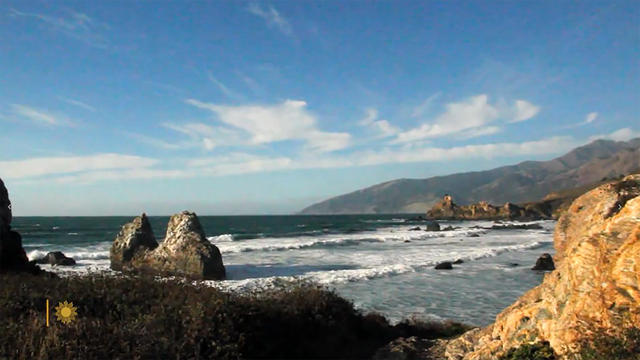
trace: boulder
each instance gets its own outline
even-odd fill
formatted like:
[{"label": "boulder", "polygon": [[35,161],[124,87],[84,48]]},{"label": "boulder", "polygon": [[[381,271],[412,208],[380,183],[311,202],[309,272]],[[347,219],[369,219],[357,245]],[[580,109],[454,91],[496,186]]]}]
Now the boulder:
[{"label": "boulder", "polygon": [[550,271],[555,270],[555,266],[551,255],[547,253],[543,253],[537,260],[536,263],[532,269],[533,270],[539,270]]},{"label": "boulder", "polygon": [[[112,269],[116,259],[115,269],[119,267],[117,261],[122,259],[120,268],[125,271],[143,272],[166,276],[183,276],[196,279],[212,279],[217,280],[225,278],[225,272],[220,251],[217,247],[207,240],[200,223],[195,213],[185,211],[171,217],[168,224],[165,239],[160,245],[156,245],[150,226],[144,215],[135,219],[132,223],[126,225],[116,239],[112,248]],[[126,261],[125,252],[128,248],[127,257],[131,256],[130,261]]]},{"label": "boulder", "polygon": [[72,258],[68,257],[58,250],[54,252],[50,252],[42,258],[35,260],[36,263],[41,264],[47,264],[61,266],[72,266],[76,264],[76,261]]},{"label": "boulder", "polygon": [[422,229],[419,227],[413,227],[415,228],[410,228],[409,231],[419,231]]},{"label": "boulder", "polygon": [[426,223],[426,231],[440,231],[440,226],[438,222],[433,221]]},{"label": "boulder", "polygon": [[455,260],[452,264],[461,264],[465,262],[461,259],[459,259]]},{"label": "boulder", "polygon": [[453,269],[452,263],[450,262],[442,262],[438,264],[434,267],[437,270],[448,270]]},{"label": "boulder", "polygon": [[640,174],[635,174],[618,181],[602,185],[578,197],[562,215],[557,224],[554,235],[555,259],[556,270],[546,274],[542,283],[526,293],[496,317],[495,323],[483,329],[475,330],[448,342],[445,347],[446,360],[482,360],[497,359],[511,349],[526,344],[546,341],[560,358],[573,358],[573,354],[587,344],[592,344],[596,333],[619,336],[624,329],[640,323]]},{"label": "boulder", "polygon": [[151,226],[145,213],[137,217],[132,221],[124,225],[116,237],[110,250],[110,267],[114,270],[120,271],[129,266],[135,267],[135,261],[141,262],[147,253],[157,248],[158,244],[156,240]]},{"label": "boulder", "polygon": [[468,235],[466,236],[468,237],[480,237],[480,235],[476,233],[472,233]]},{"label": "boulder", "polygon": [[377,350],[373,357],[373,360],[414,360],[425,359],[429,356],[428,349],[436,342],[433,340],[422,339],[414,336],[407,338],[397,338],[385,346]]}]

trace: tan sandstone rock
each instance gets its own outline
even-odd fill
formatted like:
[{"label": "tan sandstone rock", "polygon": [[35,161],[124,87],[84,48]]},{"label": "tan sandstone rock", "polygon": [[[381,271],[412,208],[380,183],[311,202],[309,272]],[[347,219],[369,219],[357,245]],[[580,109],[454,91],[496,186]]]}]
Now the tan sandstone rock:
[{"label": "tan sandstone rock", "polygon": [[139,261],[149,252],[158,247],[153,231],[145,213],[137,217],[131,222],[124,225],[114,241],[110,250],[110,265],[112,269],[120,271],[134,263],[134,259]]},{"label": "tan sandstone rock", "polygon": [[470,360],[495,359],[509,349],[529,342],[548,341],[555,352],[562,356],[577,350],[583,340],[587,340],[597,327],[614,333],[621,328],[622,323],[640,324],[640,175],[629,175],[621,181],[600,186],[577,198],[558,222],[554,237],[556,270],[546,275],[542,284],[532,289],[498,315],[494,324],[481,330],[473,330],[448,343],[445,351],[448,360]]},{"label": "tan sandstone rock", "polygon": [[205,234],[195,213],[185,211],[171,217],[168,224],[165,239],[159,246],[156,242],[148,220],[144,214],[130,223],[125,225],[114,241],[110,255],[112,268],[116,270],[150,273],[161,275],[174,275],[200,279],[225,279],[225,270],[219,249],[206,239]]}]

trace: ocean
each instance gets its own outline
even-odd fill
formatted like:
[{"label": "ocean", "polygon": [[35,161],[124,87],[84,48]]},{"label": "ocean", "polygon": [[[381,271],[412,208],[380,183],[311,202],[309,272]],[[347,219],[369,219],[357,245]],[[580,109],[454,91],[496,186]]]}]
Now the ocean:
[{"label": "ocean", "polygon": [[[424,224],[404,222],[410,215],[342,215],[338,216],[203,216],[199,218],[209,240],[220,248],[229,279],[209,284],[236,291],[272,286],[280,279],[308,279],[331,288],[352,301],[359,310],[380,312],[393,322],[409,317],[429,319],[451,319],[482,327],[494,321],[496,315],[525,292],[542,281],[543,274],[530,270],[538,256],[545,252],[553,253],[552,240],[555,221],[537,221],[541,229],[515,230],[491,230],[481,228],[494,226],[494,221],[441,221],[441,227],[453,226],[456,230],[435,232],[424,231]],[[120,227],[133,217],[16,217],[11,226],[22,234],[24,247],[30,259],[41,257],[50,251],[61,251],[78,262],[75,267],[43,267],[61,274],[109,271],[109,248]],[[169,217],[149,217],[158,242],[163,239]],[[443,261],[453,261],[459,259],[465,261],[451,270],[433,270],[434,265]],[[413,230],[418,225],[422,230]]]}]

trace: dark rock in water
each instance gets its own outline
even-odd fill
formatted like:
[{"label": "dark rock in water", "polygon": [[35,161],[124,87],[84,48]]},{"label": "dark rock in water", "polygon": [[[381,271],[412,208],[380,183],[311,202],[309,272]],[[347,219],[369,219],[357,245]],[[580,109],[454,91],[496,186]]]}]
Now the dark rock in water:
[{"label": "dark rock in water", "polygon": [[426,231],[440,231],[440,226],[438,222],[433,221],[426,223]]},{"label": "dark rock in water", "polygon": [[480,237],[480,235],[476,233],[472,233],[467,236],[468,237]]},{"label": "dark rock in water", "polygon": [[110,267],[114,270],[122,271],[124,267],[129,266],[135,258],[141,259],[145,256],[147,252],[151,251],[158,247],[153,231],[145,213],[137,217],[131,222],[124,225],[114,241],[110,250]]},{"label": "dark rock in water", "polygon": [[35,262],[39,264],[47,264],[61,266],[72,266],[76,264],[76,261],[72,258],[68,257],[58,250],[54,252],[49,252],[47,255],[40,259],[37,259]]},{"label": "dark rock in water", "polygon": [[[118,261],[122,261],[120,267],[124,271],[136,271],[169,276],[185,276],[190,278],[219,280],[225,278],[225,270],[219,249],[207,240],[201,225],[195,213],[185,211],[171,217],[168,224],[165,239],[161,244],[154,248],[155,240],[149,224],[144,215],[135,219],[132,223],[126,225],[115,240],[112,249],[112,268],[118,268]],[[129,250],[132,254],[129,261],[125,261],[125,250]]]},{"label": "dark rock in water", "polygon": [[416,216],[418,217],[414,217],[407,219],[405,219],[405,222],[419,222],[427,220],[422,216]]},{"label": "dark rock in water", "polygon": [[453,264],[461,264],[465,262],[461,259],[458,259],[454,261]]},{"label": "dark rock in water", "polygon": [[408,230],[412,231],[419,231],[422,229],[419,227],[415,227]]},{"label": "dark rock in water", "polygon": [[458,227],[448,226],[440,230],[443,231],[452,231],[460,228]]},{"label": "dark rock in water", "polygon": [[517,263],[507,263],[507,266],[510,267],[516,267],[520,265]]},{"label": "dark rock in water", "polygon": [[437,264],[435,267],[436,270],[446,270],[453,269],[452,263],[450,262],[444,262]]},{"label": "dark rock in water", "polygon": [[12,219],[11,203],[9,199],[8,192],[2,180],[0,178],[0,272],[24,272],[34,274],[41,274],[45,272],[32,262],[29,261],[22,245],[22,240],[21,236],[18,232],[12,231],[10,226]]},{"label": "dark rock in water", "polygon": [[383,347],[377,350],[372,359],[375,360],[411,360],[426,359],[430,358],[428,350],[433,346],[435,340],[430,340],[419,338],[415,336],[407,338],[397,338]]},{"label": "dark rock in water", "polygon": [[409,243],[412,241],[408,240],[404,240],[404,243]]},{"label": "dark rock in water", "polygon": [[543,253],[537,260],[535,266],[531,269],[534,270],[541,270],[548,271],[555,270],[555,266],[551,255],[547,253]]},{"label": "dark rock in water", "polygon": [[489,228],[485,228],[485,229],[498,230],[521,229],[543,229],[543,228],[540,224],[534,223],[536,224],[518,224],[498,225],[494,225]]}]

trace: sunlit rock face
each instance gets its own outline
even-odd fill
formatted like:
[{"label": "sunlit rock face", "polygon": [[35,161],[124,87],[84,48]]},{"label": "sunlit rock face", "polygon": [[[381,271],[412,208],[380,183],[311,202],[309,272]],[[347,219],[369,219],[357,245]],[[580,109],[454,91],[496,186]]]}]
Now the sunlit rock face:
[{"label": "sunlit rock face", "polygon": [[136,218],[132,222],[125,224],[113,243],[110,254],[111,268],[115,270],[174,276],[182,276],[200,279],[212,279],[216,280],[225,278],[225,270],[219,249],[207,239],[196,214],[192,212],[185,211],[170,217],[164,241],[158,245],[148,220],[145,214]]},{"label": "sunlit rock face", "polygon": [[563,355],[577,350],[582,342],[597,328],[615,333],[625,324],[640,324],[640,174],[628,176],[620,181],[603,185],[583,195],[574,201],[558,222],[554,236],[556,270],[546,275],[542,284],[532,289],[498,315],[494,324],[482,330],[473,330],[457,339],[450,341],[446,347],[445,355],[448,360],[466,360],[495,359],[509,349],[525,343],[537,341],[548,341],[557,354]]}]

